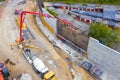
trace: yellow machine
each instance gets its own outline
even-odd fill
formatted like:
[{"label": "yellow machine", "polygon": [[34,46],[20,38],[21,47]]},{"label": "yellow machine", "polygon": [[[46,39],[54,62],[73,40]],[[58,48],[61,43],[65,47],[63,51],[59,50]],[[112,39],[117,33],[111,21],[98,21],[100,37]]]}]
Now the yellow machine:
[{"label": "yellow machine", "polygon": [[44,75],[44,79],[42,80],[56,80],[55,74],[51,71],[49,72]]},{"label": "yellow machine", "polygon": [[[11,45],[11,49],[13,49],[13,46],[18,46],[19,48],[18,55],[17,53],[16,61],[18,61],[18,59],[21,53],[22,53],[22,49],[25,48],[31,48],[35,49],[40,50],[40,48],[34,46],[30,46],[29,43],[29,39],[28,41],[22,40],[24,41],[20,41],[20,38],[18,38],[15,40],[16,44],[11,44],[10,47]],[[20,18],[16,18],[16,20],[19,26],[20,26]],[[22,29],[26,29],[27,27],[23,22],[22,27]]]},{"label": "yellow machine", "polygon": [[[20,18],[16,18],[17,23],[20,27]],[[23,22],[22,29],[28,28],[27,27]]]},{"label": "yellow machine", "polygon": [[32,66],[33,70],[38,74],[39,74],[42,79],[45,80],[56,80],[55,74],[51,71],[47,70],[49,69],[47,68],[42,60],[38,58],[34,55],[32,54],[30,49],[23,49],[24,53],[23,53],[27,60]]}]

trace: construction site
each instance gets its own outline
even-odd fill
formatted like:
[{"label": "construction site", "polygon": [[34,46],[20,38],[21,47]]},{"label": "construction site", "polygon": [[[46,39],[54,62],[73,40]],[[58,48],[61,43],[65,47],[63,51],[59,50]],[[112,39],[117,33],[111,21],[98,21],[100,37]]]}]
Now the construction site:
[{"label": "construction site", "polygon": [[[60,14],[56,17],[49,13],[46,8],[43,1],[41,0],[6,0],[0,4],[0,42],[0,80],[119,80],[120,76],[119,72],[120,66],[117,60],[120,56],[118,52],[112,50],[107,47],[102,45],[98,42],[92,38],[89,38],[87,33],[88,33],[89,26],[85,24],[77,21],[74,23],[78,25],[79,26],[74,25],[71,21],[75,21],[75,20],[70,17],[67,20],[60,17],[64,15]],[[106,59],[102,59],[104,55],[104,53],[102,56],[102,49],[104,48],[103,52],[104,51],[111,53],[111,54],[107,54],[106,55]],[[66,11],[68,12],[67,10],[63,9],[65,10],[60,9],[59,11],[65,13],[64,17],[69,17],[67,16],[66,15]],[[110,61],[111,55],[110,57],[108,56],[112,54],[113,55],[117,57],[118,58],[113,58]],[[112,62],[113,59],[115,66],[112,66]],[[113,68],[113,71],[108,71]],[[101,64],[100,61],[104,63],[105,64]],[[111,67],[108,68],[108,66],[111,66]],[[99,49],[95,48],[98,47]],[[109,62],[106,61],[109,60]]]},{"label": "construction site", "polygon": [[[41,29],[39,28],[36,19],[35,21],[35,17],[36,15],[41,16],[41,22],[43,21],[42,17],[44,17],[48,18],[47,14],[43,14],[43,13],[39,11],[39,7],[37,6],[35,1],[31,0],[6,0],[6,1],[2,3],[2,6],[0,10],[0,37],[1,35],[0,42],[1,40],[0,45],[0,70],[2,70],[0,73],[0,80],[94,80],[93,76],[90,75],[87,71],[82,68],[81,68],[80,64],[76,62],[76,60],[69,55],[67,55],[64,51],[57,47],[52,44],[43,33]],[[3,70],[5,66],[5,71]],[[4,75],[7,74],[9,75]]]}]

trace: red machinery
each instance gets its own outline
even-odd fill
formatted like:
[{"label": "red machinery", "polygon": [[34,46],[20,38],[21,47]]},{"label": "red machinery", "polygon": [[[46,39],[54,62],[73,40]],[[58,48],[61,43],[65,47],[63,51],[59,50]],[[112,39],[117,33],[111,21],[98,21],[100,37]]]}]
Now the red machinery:
[{"label": "red machinery", "polygon": [[[72,24],[71,23],[64,20],[62,20],[58,18],[56,18],[48,14],[44,14],[40,12],[35,12],[25,11],[21,11],[20,16],[20,37],[16,40],[16,44],[11,44],[10,47],[11,45],[11,49],[13,49],[13,46],[18,46],[20,48],[17,55],[16,60],[17,62],[20,54],[21,52],[22,54],[22,49],[25,48],[33,48],[39,50],[40,50],[40,48],[33,46],[28,45],[27,42],[29,41],[24,41],[23,35],[21,34],[23,34],[22,30],[24,19],[24,15],[29,14],[33,14],[42,16],[50,18],[54,18],[63,23],[64,24],[66,24],[70,26],[71,27],[72,27]],[[72,29],[73,28],[71,28],[71,29]]]},{"label": "red machinery", "polygon": [[[35,14],[39,15],[50,18],[55,18],[55,17],[52,16],[48,14],[44,14],[40,12],[34,12],[26,11],[22,11],[20,14],[20,42],[24,41],[23,40],[22,31],[23,20],[24,22],[23,17],[24,15],[29,14]],[[71,26],[72,26],[72,23],[68,22],[64,20],[59,19],[61,18],[56,18],[59,22],[60,21],[65,24],[67,24]]]},{"label": "red machinery", "polygon": [[4,80],[4,78],[2,72],[0,72],[0,80]]}]

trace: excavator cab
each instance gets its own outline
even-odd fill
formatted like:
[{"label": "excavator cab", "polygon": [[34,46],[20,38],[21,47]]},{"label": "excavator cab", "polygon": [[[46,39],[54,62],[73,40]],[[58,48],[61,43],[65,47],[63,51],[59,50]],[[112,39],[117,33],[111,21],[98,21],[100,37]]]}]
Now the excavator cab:
[{"label": "excavator cab", "polygon": [[55,74],[51,71],[50,71],[44,75],[44,79],[42,80],[56,80]]}]

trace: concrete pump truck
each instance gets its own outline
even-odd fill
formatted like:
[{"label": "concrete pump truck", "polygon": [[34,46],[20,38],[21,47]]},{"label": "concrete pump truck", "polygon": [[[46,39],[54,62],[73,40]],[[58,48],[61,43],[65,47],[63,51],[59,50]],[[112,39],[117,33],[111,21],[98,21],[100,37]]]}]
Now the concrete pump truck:
[{"label": "concrete pump truck", "polygon": [[42,60],[38,58],[32,53],[30,49],[23,49],[23,53],[28,62],[32,65],[33,70],[38,74],[39,74],[42,79],[45,80],[56,80],[55,74],[51,71],[49,71],[47,67],[45,65]]},{"label": "concrete pump truck", "polygon": [[23,54],[27,60],[31,65],[33,69],[36,73],[40,75],[40,77],[44,80],[56,80],[55,74],[51,71],[47,70],[49,69],[47,68],[42,60],[38,58],[32,53],[31,52],[30,48],[34,48],[39,49],[34,46],[28,46],[30,45],[26,43],[23,37],[24,37],[23,34],[22,30],[23,24],[24,19],[23,21],[23,19],[24,15],[29,14],[33,14],[37,15],[35,14],[39,15],[46,16],[49,14],[45,14],[38,12],[32,12],[26,11],[22,11],[20,14],[20,20],[19,24],[20,28],[20,39],[19,37],[16,41],[15,39],[16,43],[17,44],[11,44],[11,49],[13,45],[14,46],[18,46],[20,50],[19,51],[16,59],[18,59],[18,55],[19,57],[20,53],[24,53]]}]

